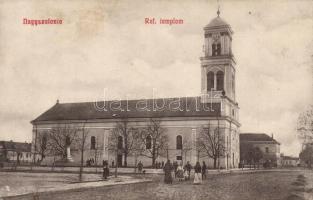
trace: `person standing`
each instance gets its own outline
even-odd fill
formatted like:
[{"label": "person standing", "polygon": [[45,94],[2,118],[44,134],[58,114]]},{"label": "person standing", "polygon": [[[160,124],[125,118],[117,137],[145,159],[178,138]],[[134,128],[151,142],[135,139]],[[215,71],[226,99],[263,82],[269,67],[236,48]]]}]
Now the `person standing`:
[{"label": "person standing", "polygon": [[109,170],[108,161],[103,161],[103,178],[106,180],[109,175]]},{"label": "person standing", "polygon": [[177,177],[179,181],[183,181],[184,179],[184,171],[181,163],[177,168]]},{"label": "person standing", "polygon": [[174,172],[174,176],[176,179],[178,165],[177,161],[175,161],[173,162]]},{"label": "person standing", "polygon": [[190,180],[190,175],[192,166],[191,165],[188,160],[187,163],[184,168],[185,168],[185,169],[187,172],[188,176],[188,180]]},{"label": "person standing", "polygon": [[206,179],[207,177],[207,167],[205,162],[203,160],[202,169],[201,167],[202,176],[202,180]]},{"label": "person standing", "polygon": [[200,162],[197,162],[194,168],[195,170],[194,180],[194,184],[201,184],[202,180],[201,171],[201,167]]},{"label": "person standing", "polygon": [[164,170],[165,177],[164,178],[164,182],[167,184],[172,184],[173,180],[172,176],[173,166],[170,161],[169,159],[164,166],[163,170]]},{"label": "person standing", "polygon": [[138,172],[141,173],[142,173],[143,165],[141,161],[140,160],[137,166],[138,168]]}]

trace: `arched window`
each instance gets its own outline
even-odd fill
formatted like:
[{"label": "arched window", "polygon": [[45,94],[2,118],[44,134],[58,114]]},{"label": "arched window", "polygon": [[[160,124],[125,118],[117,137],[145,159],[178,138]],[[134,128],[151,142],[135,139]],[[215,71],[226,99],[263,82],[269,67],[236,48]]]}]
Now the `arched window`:
[{"label": "arched window", "polygon": [[219,43],[218,42],[217,47],[216,54],[219,55],[221,55],[221,44]]},{"label": "arched window", "polygon": [[217,88],[215,88],[219,91],[225,90],[224,89],[224,73],[222,71],[218,71],[217,74]]},{"label": "arched window", "polygon": [[151,145],[152,147],[151,142],[151,136],[147,136],[146,139],[146,149],[151,149]]},{"label": "arched window", "polygon": [[212,87],[214,90],[214,73],[210,71],[209,73],[208,71],[207,78],[207,91],[211,91]]},{"label": "arched window", "polygon": [[215,56],[216,54],[216,44],[212,44],[212,56]]},{"label": "arched window", "polygon": [[123,147],[123,137],[122,136],[118,136],[118,149],[122,149]]},{"label": "arched window", "polygon": [[221,44],[219,43],[215,43],[213,44],[212,45],[212,56],[216,56],[221,55]]},{"label": "arched window", "polygon": [[180,135],[179,134],[176,138],[176,149],[182,149],[182,136]]},{"label": "arched window", "polygon": [[95,150],[96,148],[96,140],[95,136],[91,136],[91,143],[90,141],[91,144],[90,149]]}]

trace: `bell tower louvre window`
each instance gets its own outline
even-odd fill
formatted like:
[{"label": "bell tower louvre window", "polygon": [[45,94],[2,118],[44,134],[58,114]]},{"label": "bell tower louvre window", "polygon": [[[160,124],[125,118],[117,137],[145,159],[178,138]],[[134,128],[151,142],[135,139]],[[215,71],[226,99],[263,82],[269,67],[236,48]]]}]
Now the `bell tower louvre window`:
[{"label": "bell tower louvre window", "polygon": [[216,75],[217,77],[217,88],[215,88],[219,91],[225,90],[224,89],[224,73],[222,71],[218,71]]},{"label": "bell tower louvre window", "polygon": [[219,43],[214,43],[216,44],[212,44],[212,56],[217,56],[221,55],[221,44]]},{"label": "bell tower louvre window", "polygon": [[207,77],[207,91],[211,91],[211,89],[214,89],[214,74],[211,70],[211,72],[208,72]]}]

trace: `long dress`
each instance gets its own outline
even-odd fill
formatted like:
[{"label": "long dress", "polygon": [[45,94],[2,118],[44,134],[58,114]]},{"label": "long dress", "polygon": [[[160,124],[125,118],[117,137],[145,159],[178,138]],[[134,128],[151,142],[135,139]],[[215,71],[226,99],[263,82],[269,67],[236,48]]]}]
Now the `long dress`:
[{"label": "long dress", "polygon": [[165,183],[170,184],[173,182],[172,173],[173,167],[171,163],[166,163],[163,170],[164,170],[165,175],[164,180]]},{"label": "long dress", "polygon": [[201,166],[199,165],[198,167],[196,164],[195,168],[194,183],[195,184],[201,184],[202,182],[202,181]]},{"label": "long dress", "polygon": [[184,179],[184,172],[182,167],[180,166],[178,166],[177,171],[177,177],[179,181],[185,180]]}]

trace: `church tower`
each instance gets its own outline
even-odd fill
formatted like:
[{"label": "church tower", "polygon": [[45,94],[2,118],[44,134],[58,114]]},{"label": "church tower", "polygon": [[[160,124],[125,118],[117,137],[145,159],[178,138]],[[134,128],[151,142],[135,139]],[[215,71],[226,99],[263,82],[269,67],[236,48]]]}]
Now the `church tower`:
[{"label": "church tower", "polygon": [[235,66],[236,62],[232,53],[232,38],[233,32],[229,24],[222,19],[218,9],[217,15],[218,16],[211,20],[209,24],[204,27],[204,47],[203,45],[204,56],[200,58],[201,62],[201,101],[204,103],[221,103],[221,115],[230,117],[238,121],[238,105],[236,101],[236,93],[235,86],[236,70]]}]

